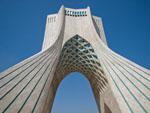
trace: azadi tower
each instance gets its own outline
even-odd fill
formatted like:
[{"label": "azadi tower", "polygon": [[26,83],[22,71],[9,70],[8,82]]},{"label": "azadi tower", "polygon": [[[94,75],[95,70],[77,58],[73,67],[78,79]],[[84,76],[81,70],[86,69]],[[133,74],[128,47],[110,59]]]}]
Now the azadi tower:
[{"label": "azadi tower", "polygon": [[56,92],[59,85],[66,75],[72,72],[77,71],[84,74],[89,81],[93,91],[98,108],[100,113],[150,113],[150,71],[119,55],[110,49],[107,45],[102,23],[101,18],[92,15],[89,7],[82,9],[77,9],[65,8],[62,6],[57,14],[52,14],[47,16],[46,28],[45,33],[42,50],[35,55],[11,67],[5,71],[0,74],[0,113],[28,113],[32,112],[37,113],[50,113],[52,108],[53,103]]}]

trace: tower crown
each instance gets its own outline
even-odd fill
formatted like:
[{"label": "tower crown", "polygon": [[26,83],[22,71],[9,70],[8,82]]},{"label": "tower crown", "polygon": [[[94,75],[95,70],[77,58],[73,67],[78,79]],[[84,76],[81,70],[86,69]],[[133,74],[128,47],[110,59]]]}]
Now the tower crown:
[{"label": "tower crown", "polygon": [[68,16],[78,17],[87,16],[87,9],[86,8],[84,9],[75,9],[69,8],[65,8],[65,15]]},{"label": "tower crown", "polygon": [[[61,36],[64,40],[63,45],[65,41],[69,40],[69,38],[75,36],[75,35],[79,35],[89,41],[89,42],[93,40],[88,40],[93,34],[93,33],[97,35],[96,37],[95,35],[95,42],[97,42],[97,40],[101,39],[106,46],[107,44],[105,36],[103,29],[102,21],[100,17],[94,16],[91,14],[90,7],[85,8],[81,9],[79,9],[65,8],[63,5],[58,12],[59,13],[49,15],[47,16],[47,20],[45,34],[43,45],[43,48],[41,49],[45,50],[55,43],[58,37],[57,35],[60,35],[60,29],[62,30],[61,33],[62,36]],[[92,30],[93,32],[90,31]],[[66,38],[63,38],[64,37]]]}]

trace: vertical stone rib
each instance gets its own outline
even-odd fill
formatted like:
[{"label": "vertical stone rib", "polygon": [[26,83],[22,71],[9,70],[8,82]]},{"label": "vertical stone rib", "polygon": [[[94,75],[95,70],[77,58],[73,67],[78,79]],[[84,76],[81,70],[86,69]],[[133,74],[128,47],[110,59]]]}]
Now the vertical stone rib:
[{"label": "vertical stone rib", "polygon": [[[117,86],[120,90],[119,92],[123,94],[120,94],[125,96],[122,96],[126,102],[127,105],[127,103],[130,104],[126,106],[130,107],[133,111],[134,112],[141,112],[146,113],[150,110],[149,105],[150,101],[149,92],[150,92],[149,87],[150,82],[145,81],[143,80],[147,80],[148,74],[147,72],[145,73],[142,73],[146,70],[142,70],[140,69],[141,73],[137,72],[135,76],[135,73],[131,72],[128,71],[129,70],[135,71],[137,70],[133,70],[133,68],[130,68],[132,63],[132,66],[137,69],[139,69],[139,67],[135,66],[137,65],[133,65],[133,63],[128,61],[129,64],[128,65],[124,63],[123,59],[119,60],[119,56],[117,59],[116,56],[116,55],[109,53],[104,53],[103,56],[103,61],[105,65],[105,67],[110,73],[106,75],[109,75],[108,78],[112,75],[114,81]],[[139,76],[145,76],[146,73],[147,73],[147,79],[139,79]],[[127,71],[127,68],[128,66],[128,70]],[[121,109],[122,106],[120,106]],[[121,103],[119,104],[121,105]]]},{"label": "vertical stone rib", "polygon": [[140,75],[142,75],[144,78],[149,80],[150,82],[150,70],[146,69],[147,68],[142,67],[137,64],[133,62],[131,62],[131,61],[116,53],[112,51],[109,53],[111,54],[120,61],[122,62],[133,70]]},{"label": "vertical stone rib", "polygon": [[[125,79],[121,72],[112,64],[106,60],[106,61],[113,71],[117,77],[120,82],[118,82],[118,84],[122,84],[124,87],[123,89],[121,85],[122,91],[122,93],[123,91],[128,98],[127,98],[129,103],[130,103],[130,101],[132,106],[135,101],[136,103],[135,102],[134,107],[135,109],[136,107],[135,112],[138,112],[139,110],[136,108],[142,108],[142,110],[139,111],[141,112],[146,112],[145,108],[143,106],[139,100],[141,99],[139,97],[138,99],[138,94],[139,94],[136,90],[136,88],[135,90],[129,80],[123,80]],[[129,94],[127,93],[124,92],[127,92],[129,92]],[[130,95],[132,96],[129,96]]]},{"label": "vertical stone rib", "polygon": [[[35,62],[32,63],[32,61],[31,61],[31,64],[24,69],[21,69],[21,70],[20,69],[18,74],[18,70],[16,70],[17,72],[16,73],[11,73],[9,76],[6,77],[1,80],[1,83],[2,84],[0,88],[1,88],[13,80],[13,79],[16,79],[16,77],[22,77],[22,74],[28,70],[30,70],[31,67],[34,67],[34,65],[37,65],[41,63],[39,61],[43,62],[41,61],[42,58],[43,60],[48,56],[48,54],[41,57],[39,58],[37,58]],[[39,62],[39,63],[38,62]],[[38,63],[38,64],[37,64]],[[13,76],[12,76],[13,75]]]},{"label": "vertical stone rib", "polygon": [[141,76],[137,75],[137,73],[135,73],[135,74],[130,71],[130,70],[134,71],[125,65],[123,65],[123,63],[113,57],[114,56],[108,55],[104,55],[112,61],[110,62],[114,62],[117,67],[121,70],[123,70],[124,74],[123,72],[124,75],[129,77],[131,80],[130,81],[135,83],[132,84],[137,84],[136,87],[140,87],[141,90],[145,90],[143,92],[145,91],[146,92],[150,91],[149,85],[150,87],[150,82],[147,82],[146,79],[141,79]]},{"label": "vertical stone rib", "polygon": [[[27,83],[19,92],[16,96],[9,104],[4,110],[3,112],[4,112],[9,109],[8,109],[16,100],[20,96],[20,94],[22,94],[22,92],[24,92],[26,90],[26,87],[28,87],[29,84],[31,83],[32,79],[34,82],[38,77],[41,77],[39,76],[40,74],[38,74],[48,60],[48,59],[45,62],[43,62],[43,65],[40,66],[39,70],[37,70],[37,72],[35,74],[32,78],[30,78],[30,79]],[[21,100],[20,101],[22,101],[24,98],[20,98]],[[29,87],[31,91],[32,87]],[[27,96],[27,93],[24,96]],[[10,96],[9,99],[10,99]],[[20,105],[18,106],[19,107]],[[17,106],[14,106],[17,107]],[[35,78],[35,79],[34,79]],[[33,83],[33,82],[32,82]],[[9,94],[10,94],[10,93]],[[7,97],[8,98],[8,97]],[[19,100],[18,101],[19,101]],[[13,107],[12,108],[13,108]],[[13,109],[12,110],[13,110]],[[15,112],[15,111],[14,112]]]},{"label": "vertical stone rib", "polygon": [[141,76],[138,74],[133,70],[131,68],[124,64],[120,61],[118,60],[110,54],[109,57],[111,57],[111,59],[113,59],[117,64],[118,66],[119,64],[120,68],[124,69],[127,73],[135,79],[136,79],[138,84],[138,82],[141,83],[143,86],[144,84],[144,87],[148,89],[149,90],[150,90],[149,85],[150,87],[150,82],[146,80],[149,80],[147,79],[143,79],[143,76]]},{"label": "vertical stone rib", "polygon": [[[42,76],[39,78],[38,82],[36,84],[30,93],[29,96],[26,99],[20,109],[19,109],[19,112],[23,111],[23,112],[27,112],[27,109],[28,109],[28,112],[31,112],[32,111],[32,109],[30,105],[32,104],[33,106],[34,104],[36,105],[34,101],[38,99],[38,96],[35,95],[38,95],[39,91],[41,90],[42,87],[40,88],[40,87],[38,87],[38,85],[42,86],[43,83],[47,80],[47,76],[48,76],[49,70],[50,68],[53,68],[51,66],[53,62],[51,60],[47,63],[47,66],[45,68],[44,72],[42,73]],[[31,101],[32,99],[35,98],[35,96],[36,96],[36,99],[33,100],[33,101]],[[35,90],[38,90],[35,92]],[[46,78],[44,79],[44,77]],[[29,102],[27,103],[27,101]],[[54,57],[51,57],[54,58]],[[40,84],[41,81],[41,84]],[[45,76],[44,76],[45,75]],[[38,87],[38,88],[37,88]],[[30,100],[29,99],[30,99]],[[28,100],[29,100],[29,101]],[[30,109],[29,109],[30,108]]]},{"label": "vertical stone rib", "polygon": [[120,98],[116,98],[117,101],[122,112],[123,113],[126,111],[127,112],[129,112],[134,113],[127,100],[125,97],[125,96],[121,90],[121,89],[113,76],[110,68],[104,59],[102,59],[101,62],[103,66],[105,73],[107,76],[109,80],[108,81],[113,91],[114,91],[114,95],[117,97],[122,97]]},{"label": "vertical stone rib", "polygon": [[[13,79],[12,81],[12,78],[10,83],[10,81],[4,84],[5,86],[6,84],[6,86],[0,89],[0,90],[2,93],[0,93],[0,97],[3,93],[3,91],[5,93],[0,99],[0,100],[7,94],[12,90],[14,89],[12,88],[14,88],[27,77],[31,74],[29,73],[32,73],[36,67],[37,68],[45,59],[47,59],[48,56],[45,56],[47,57],[43,59],[38,61],[37,64],[34,65],[29,68],[31,70],[26,70],[21,72],[21,73],[16,75]],[[18,77],[18,78],[15,77],[19,76]]]}]

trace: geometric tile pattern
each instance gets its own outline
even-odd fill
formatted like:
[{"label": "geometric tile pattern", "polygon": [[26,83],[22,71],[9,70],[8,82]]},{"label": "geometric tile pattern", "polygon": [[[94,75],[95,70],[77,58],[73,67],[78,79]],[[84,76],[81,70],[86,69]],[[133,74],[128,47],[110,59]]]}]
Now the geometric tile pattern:
[{"label": "geometric tile pattern", "polygon": [[[98,60],[97,56],[94,51],[94,50],[90,44],[89,42],[88,42],[84,39],[78,35],[76,35],[73,37],[65,43],[61,53],[59,62],[56,70],[57,70],[56,77],[58,82],[63,79],[65,75],[69,74],[71,72],[77,71],[83,73],[87,78],[90,82],[92,87],[94,87],[94,89],[98,89],[95,91],[100,91],[97,93],[102,93],[106,87],[107,85],[107,80],[105,76],[104,77],[104,73]],[[61,75],[59,74],[63,74],[63,76]]]}]

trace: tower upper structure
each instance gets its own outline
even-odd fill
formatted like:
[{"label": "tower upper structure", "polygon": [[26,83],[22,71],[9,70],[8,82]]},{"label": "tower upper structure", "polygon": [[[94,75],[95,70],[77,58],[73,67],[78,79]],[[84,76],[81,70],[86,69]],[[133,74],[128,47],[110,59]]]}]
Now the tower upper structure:
[{"label": "tower upper structure", "polygon": [[63,28],[64,36],[65,37],[64,42],[75,35],[78,34],[84,37],[89,37],[87,36],[91,34],[91,29],[93,29],[102,41],[107,45],[107,44],[103,28],[102,19],[100,17],[94,16],[91,14],[90,7],[88,7],[84,9],[79,9],[63,8],[62,7],[63,11],[62,13],[61,10],[57,13],[55,14],[51,14],[47,16],[46,27],[44,39],[43,46],[42,50],[49,48],[57,39],[58,32],[61,24],[60,25],[61,21],[65,27]]}]

